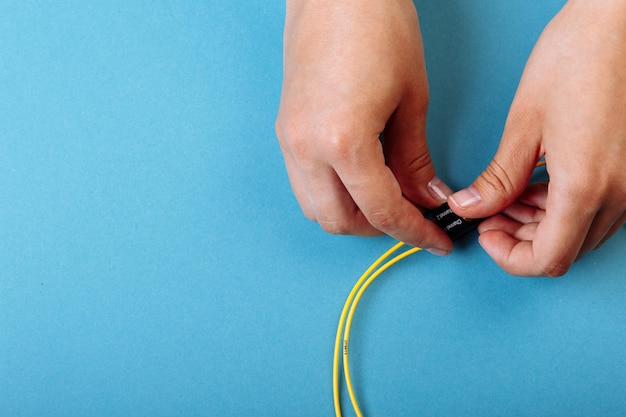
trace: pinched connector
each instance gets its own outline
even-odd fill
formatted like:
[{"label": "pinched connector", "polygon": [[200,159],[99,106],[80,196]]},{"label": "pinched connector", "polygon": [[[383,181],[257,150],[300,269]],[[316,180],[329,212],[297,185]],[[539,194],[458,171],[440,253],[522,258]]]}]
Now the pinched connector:
[{"label": "pinched connector", "polygon": [[445,231],[452,240],[455,240],[470,231],[474,230],[478,225],[482,219],[466,219],[455,214],[446,202],[440,206],[428,212],[427,216],[437,224],[441,228]]}]

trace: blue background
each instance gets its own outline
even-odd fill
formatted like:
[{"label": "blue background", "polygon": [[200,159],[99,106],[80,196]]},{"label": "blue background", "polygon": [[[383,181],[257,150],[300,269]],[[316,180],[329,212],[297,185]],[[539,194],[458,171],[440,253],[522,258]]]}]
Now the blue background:
[{"label": "blue background", "polygon": [[[362,271],[394,242],[386,237],[366,239],[328,235],[302,217],[288,182],[273,129],[280,94],[283,2],[169,1],[0,1],[0,416],[313,416],[332,415],[331,364],[335,327],[343,300]],[[626,416],[626,290],[625,229],[600,249],[576,264],[564,279],[517,279],[499,270],[470,235],[447,259],[420,253],[398,264],[371,287],[357,312],[352,337],[352,368],[362,408],[369,416]],[[429,140],[439,175],[456,189],[467,185],[486,165],[496,149],[506,114],[526,59],[539,33],[564,1],[419,1],[433,99],[429,116]]]}]

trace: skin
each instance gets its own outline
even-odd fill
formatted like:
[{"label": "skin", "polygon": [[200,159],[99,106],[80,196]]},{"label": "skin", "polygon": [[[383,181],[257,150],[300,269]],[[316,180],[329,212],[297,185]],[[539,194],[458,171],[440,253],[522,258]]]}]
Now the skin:
[{"label": "skin", "polygon": [[[317,222],[326,232],[367,236],[385,233],[412,245],[430,249],[432,253],[447,254],[452,248],[452,243],[445,233],[423,217],[420,208],[433,208],[441,204],[450,192],[443,182],[437,180],[426,142],[426,116],[428,104],[428,85],[417,15],[411,0],[288,1],[284,40],[284,74],[282,95],[276,128],[292,187],[305,216]],[[384,129],[384,146],[378,139]]]},{"label": "skin", "polygon": [[[566,273],[574,262],[590,251],[597,248],[622,227],[626,219],[626,55],[626,1],[570,1],[545,29],[531,54],[511,107],[500,146],[492,162],[470,188],[453,195],[449,204],[457,214],[471,218],[480,218],[502,213],[483,222],[479,228],[481,245],[499,266],[513,275],[559,277]],[[543,155],[546,159],[550,180],[549,186],[526,186],[536,162]]]},{"label": "skin", "polygon": [[[331,233],[370,235],[383,233],[441,255],[449,253],[453,245],[444,233],[422,216],[422,210],[439,205],[451,192],[436,176],[428,151],[425,133],[428,90],[421,35],[413,2],[405,0],[288,0],[284,42],[284,80],[276,130],[294,193],[306,216]],[[480,243],[497,264],[511,274],[526,276],[560,276],[567,272],[573,262],[599,246],[623,226],[626,215],[626,0],[570,0],[543,32],[527,64],[507,120],[500,147],[493,160],[472,186],[448,198],[455,213],[468,218],[492,217],[480,225]],[[549,186],[526,186],[536,161],[545,155],[551,180]],[[378,138],[384,130],[384,145]]]}]

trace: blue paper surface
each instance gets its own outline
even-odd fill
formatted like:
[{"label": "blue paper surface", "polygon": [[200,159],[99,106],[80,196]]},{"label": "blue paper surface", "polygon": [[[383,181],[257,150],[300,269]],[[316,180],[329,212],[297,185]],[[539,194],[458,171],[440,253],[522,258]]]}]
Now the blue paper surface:
[{"label": "blue paper surface", "polygon": [[[273,129],[281,85],[283,2],[206,1],[169,2],[117,1],[0,2],[0,416],[332,416],[331,363],[336,323],[345,298],[361,272],[394,242],[390,239],[329,236],[304,218],[292,194]],[[419,253],[392,268],[368,290],[355,317],[351,347],[353,375],[362,406],[368,416],[617,416],[626,414],[626,287],[625,232],[623,228],[600,250],[585,256],[564,279],[536,280],[511,277],[495,266],[470,234],[447,259]],[[497,146],[507,112],[526,59],[538,35],[564,1],[421,1],[417,1],[426,48],[431,94],[428,133],[437,173],[454,188],[464,187],[486,166]]]}]

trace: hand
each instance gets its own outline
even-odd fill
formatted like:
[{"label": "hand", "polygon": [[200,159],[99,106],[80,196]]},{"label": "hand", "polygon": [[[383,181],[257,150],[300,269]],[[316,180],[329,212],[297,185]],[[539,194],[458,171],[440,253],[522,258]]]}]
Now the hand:
[{"label": "hand", "polygon": [[[426,117],[428,102],[428,89],[421,36],[416,12],[412,1],[351,0],[305,1],[288,1],[284,38],[284,73],[283,88],[276,129],[292,187],[306,217],[319,223],[324,230],[331,233],[370,235],[385,233],[409,244],[429,249],[434,253],[445,254],[451,251],[452,243],[443,231],[423,217],[419,207],[433,208],[442,203],[451,192],[435,175],[426,141]],[[384,142],[378,138],[384,130]]]},{"label": "hand", "polygon": [[[531,54],[509,113],[501,144],[492,162],[471,187],[450,197],[450,205],[457,214],[470,218],[488,217],[504,210],[504,214],[485,221],[479,229],[481,245],[502,268],[512,274],[531,276],[560,276],[567,272],[573,262],[602,244],[625,223],[626,214],[626,1],[599,2],[570,0],[544,31]],[[532,187],[522,195],[537,160],[545,155],[551,182],[547,188]]]}]

